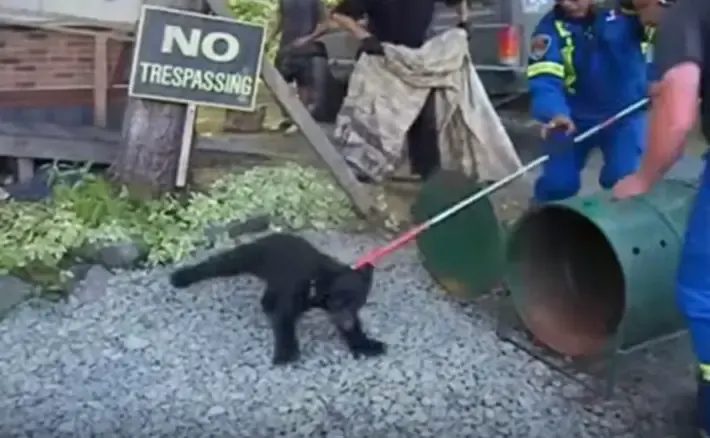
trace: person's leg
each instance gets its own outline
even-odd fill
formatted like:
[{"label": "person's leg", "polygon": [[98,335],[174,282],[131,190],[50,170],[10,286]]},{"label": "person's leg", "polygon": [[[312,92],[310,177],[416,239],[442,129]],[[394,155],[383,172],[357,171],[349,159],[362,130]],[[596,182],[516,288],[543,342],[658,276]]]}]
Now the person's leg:
[{"label": "person's leg", "polygon": [[313,99],[313,91],[314,83],[313,64],[310,58],[305,56],[302,56],[293,61],[295,65],[294,72],[297,88],[298,97],[305,106],[310,109]]},{"label": "person's leg", "polygon": [[296,80],[296,74],[294,68],[293,56],[286,53],[281,52],[280,50],[276,57],[275,62],[275,67],[282,76],[286,82],[290,84]]},{"label": "person's leg", "polygon": [[430,92],[420,113],[411,126],[407,134],[408,151],[410,166],[412,173],[419,175],[422,179],[426,179],[435,171],[440,167],[440,151],[438,145],[438,135],[436,123],[436,113],[434,95]]},{"label": "person's leg", "polygon": [[710,436],[710,172],[706,161],[706,166],[700,189],[695,200],[688,223],[678,272],[677,289],[677,297],[679,308],[687,319],[690,335],[698,362],[698,425],[701,430]]},{"label": "person's leg", "polygon": [[640,165],[646,141],[647,119],[647,112],[643,111],[629,116],[616,122],[616,124],[609,127],[606,132],[602,131],[597,137],[597,143],[601,149],[603,156],[604,164],[599,177],[599,183],[605,189],[610,189],[621,179],[635,172]]},{"label": "person's leg", "polygon": [[581,186],[580,174],[585,165],[590,148],[589,143],[574,144],[570,138],[562,134],[554,133],[549,139],[543,142],[543,152],[549,156],[549,160],[543,165],[542,174],[537,180],[534,187],[534,202],[538,204],[548,202],[566,199],[577,194]]},{"label": "person's leg", "polygon": [[[288,55],[279,51],[275,60],[275,67],[277,70],[288,84],[292,84],[296,79],[296,74],[293,60],[291,55]],[[285,109],[279,105],[279,108],[283,119],[279,126],[282,129],[289,129],[293,126],[289,116]]]}]

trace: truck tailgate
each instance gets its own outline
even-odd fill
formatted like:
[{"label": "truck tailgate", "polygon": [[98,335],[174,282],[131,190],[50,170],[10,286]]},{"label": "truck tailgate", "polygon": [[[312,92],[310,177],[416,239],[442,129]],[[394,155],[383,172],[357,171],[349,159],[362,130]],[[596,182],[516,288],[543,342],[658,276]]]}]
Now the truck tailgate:
[{"label": "truck tailgate", "polygon": [[[520,78],[523,65],[517,64],[512,66],[501,63],[499,56],[499,35],[503,28],[510,26],[512,14],[508,13],[503,1],[486,4],[480,2],[474,2],[469,8],[468,30],[470,35],[469,50],[474,64],[487,90],[492,94],[502,94],[513,93],[522,89],[524,85]],[[456,12],[451,8],[437,2],[434,17],[429,32],[430,38],[456,26],[458,20]]]},{"label": "truck tailgate", "polygon": [[[469,7],[469,24],[471,56],[477,67],[488,66],[502,66],[498,59],[498,51],[497,36],[502,26],[508,23],[503,23],[500,8],[493,6],[488,7],[476,2],[473,6]],[[430,38],[456,26],[458,20],[455,10],[441,3],[436,3],[435,14],[429,32]]]}]

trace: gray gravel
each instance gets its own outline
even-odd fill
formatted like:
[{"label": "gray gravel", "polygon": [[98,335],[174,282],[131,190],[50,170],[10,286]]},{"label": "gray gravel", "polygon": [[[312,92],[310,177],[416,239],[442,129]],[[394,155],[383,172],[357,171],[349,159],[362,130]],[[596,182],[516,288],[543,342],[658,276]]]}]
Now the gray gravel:
[{"label": "gray gravel", "polygon": [[[494,336],[492,318],[483,310],[456,304],[441,293],[421,267],[412,247],[392,256],[377,273],[373,297],[363,314],[369,331],[391,345],[386,357],[357,361],[350,357],[323,316],[314,312],[301,323],[303,361],[286,369],[270,367],[271,339],[267,324],[258,307],[259,282],[249,279],[211,281],[180,292],[169,287],[164,270],[116,275],[102,300],[81,304],[77,301],[56,305],[30,303],[17,309],[0,326],[0,436],[253,437],[289,436],[366,437],[603,437],[683,437],[692,387],[689,357],[684,339],[654,354],[643,354],[643,364],[622,372],[623,386],[611,400],[603,401]],[[308,232],[314,242],[331,253],[350,261],[377,243],[372,238]]]}]

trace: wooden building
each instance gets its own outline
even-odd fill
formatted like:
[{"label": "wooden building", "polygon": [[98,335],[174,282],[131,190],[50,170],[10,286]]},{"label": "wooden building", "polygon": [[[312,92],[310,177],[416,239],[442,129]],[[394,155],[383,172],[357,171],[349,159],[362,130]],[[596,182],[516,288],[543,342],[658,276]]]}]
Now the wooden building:
[{"label": "wooden building", "polygon": [[65,126],[92,125],[115,127],[120,126],[126,95],[127,74],[130,67],[130,47],[126,37],[134,30],[141,0],[76,0],[69,2],[50,2],[39,0],[4,0],[0,10],[0,122],[54,123]]}]

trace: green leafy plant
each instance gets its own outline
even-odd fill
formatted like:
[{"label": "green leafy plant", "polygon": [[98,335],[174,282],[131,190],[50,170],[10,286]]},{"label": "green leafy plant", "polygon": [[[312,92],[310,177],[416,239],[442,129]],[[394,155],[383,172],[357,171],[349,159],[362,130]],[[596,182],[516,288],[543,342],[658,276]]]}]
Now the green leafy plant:
[{"label": "green leafy plant", "polygon": [[[275,222],[292,229],[338,227],[352,223],[356,218],[346,197],[323,171],[288,164],[280,167],[267,166],[254,168],[243,173],[225,175],[204,192],[192,192],[185,201],[169,196],[153,201],[141,202],[131,199],[125,189],[117,188],[101,177],[86,173],[75,185],[57,184],[52,200],[38,203],[8,202],[0,204],[0,274],[14,274],[49,287],[57,286],[69,276],[67,269],[87,245],[132,241],[148,249],[148,265],[153,266],[183,260],[199,248],[209,244],[204,229],[215,224],[224,224],[262,214],[269,214]],[[222,246],[228,239],[225,232],[215,243]]]}]

